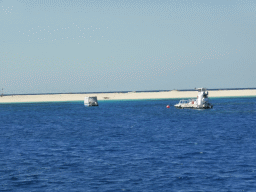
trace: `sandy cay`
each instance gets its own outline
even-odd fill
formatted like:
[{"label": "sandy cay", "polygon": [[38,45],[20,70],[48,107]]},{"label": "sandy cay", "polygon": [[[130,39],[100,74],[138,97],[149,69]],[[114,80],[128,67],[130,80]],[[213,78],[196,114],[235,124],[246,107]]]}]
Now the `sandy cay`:
[{"label": "sandy cay", "polygon": [[[154,92],[143,92],[113,93],[103,93],[81,94],[58,94],[36,95],[22,95],[4,96],[0,97],[0,103],[13,103],[34,102],[54,102],[77,101],[83,101],[85,96],[97,96],[97,100],[126,100],[149,99],[161,99],[184,98],[197,98],[197,91],[180,91],[172,90],[174,91]],[[252,96],[256,96],[256,89],[250,89],[246,90],[223,90],[213,91],[209,90],[209,98],[214,97],[235,97]]]}]

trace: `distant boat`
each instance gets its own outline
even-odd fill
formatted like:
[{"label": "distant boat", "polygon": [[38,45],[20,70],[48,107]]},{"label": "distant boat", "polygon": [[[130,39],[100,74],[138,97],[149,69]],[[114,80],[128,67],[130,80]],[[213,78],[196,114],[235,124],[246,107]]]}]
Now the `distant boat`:
[{"label": "distant boat", "polygon": [[95,96],[93,97],[85,97],[84,100],[84,106],[88,107],[91,106],[98,106],[98,104],[97,97]]},{"label": "distant boat", "polygon": [[187,108],[204,109],[208,109],[213,107],[213,105],[208,102],[208,91],[206,91],[206,88],[198,88],[198,94],[197,99],[181,100],[180,100],[178,104],[174,105],[177,108]]}]

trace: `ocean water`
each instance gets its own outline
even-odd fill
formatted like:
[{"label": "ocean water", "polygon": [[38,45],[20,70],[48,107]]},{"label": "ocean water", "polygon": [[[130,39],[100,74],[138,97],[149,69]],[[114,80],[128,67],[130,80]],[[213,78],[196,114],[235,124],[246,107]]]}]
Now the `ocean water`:
[{"label": "ocean water", "polygon": [[[0,191],[83,191],[94,192],[130,191],[134,192],[139,191],[151,192],[162,191],[256,191],[256,97],[247,98],[224,98],[210,99],[215,108],[206,110],[177,109],[172,106],[179,100],[149,100],[127,101],[99,101],[99,107],[84,107],[82,102],[50,103],[0,104]],[[171,108],[167,109],[166,104],[171,104]]]}]

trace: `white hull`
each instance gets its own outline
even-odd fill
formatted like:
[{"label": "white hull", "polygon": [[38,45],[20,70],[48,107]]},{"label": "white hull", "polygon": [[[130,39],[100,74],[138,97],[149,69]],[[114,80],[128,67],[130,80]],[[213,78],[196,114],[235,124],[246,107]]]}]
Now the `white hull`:
[{"label": "white hull", "polygon": [[207,105],[203,104],[205,105],[190,104],[179,104],[173,105],[177,108],[182,108],[180,109],[186,108],[201,109],[209,109],[213,107],[212,105],[208,103]]}]

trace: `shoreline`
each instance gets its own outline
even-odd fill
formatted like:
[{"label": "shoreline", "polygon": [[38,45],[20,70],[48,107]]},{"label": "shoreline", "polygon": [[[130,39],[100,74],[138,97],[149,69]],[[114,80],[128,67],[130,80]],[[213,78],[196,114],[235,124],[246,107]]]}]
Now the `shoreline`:
[{"label": "shoreline", "polygon": [[[151,92],[128,92],[124,93],[120,92],[112,93],[92,93],[78,94],[80,93],[74,94],[53,94],[31,95],[5,95],[0,98],[0,104],[9,103],[30,103],[53,102],[60,102],[79,101],[83,101],[84,97],[97,96],[98,101],[107,100],[132,100],[155,99],[176,99],[193,98],[197,98],[197,91],[185,91],[171,90],[173,91]],[[256,89],[245,89],[241,90],[208,90],[209,94],[209,98],[222,97],[247,97],[247,96],[251,97],[256,96]]]}]

